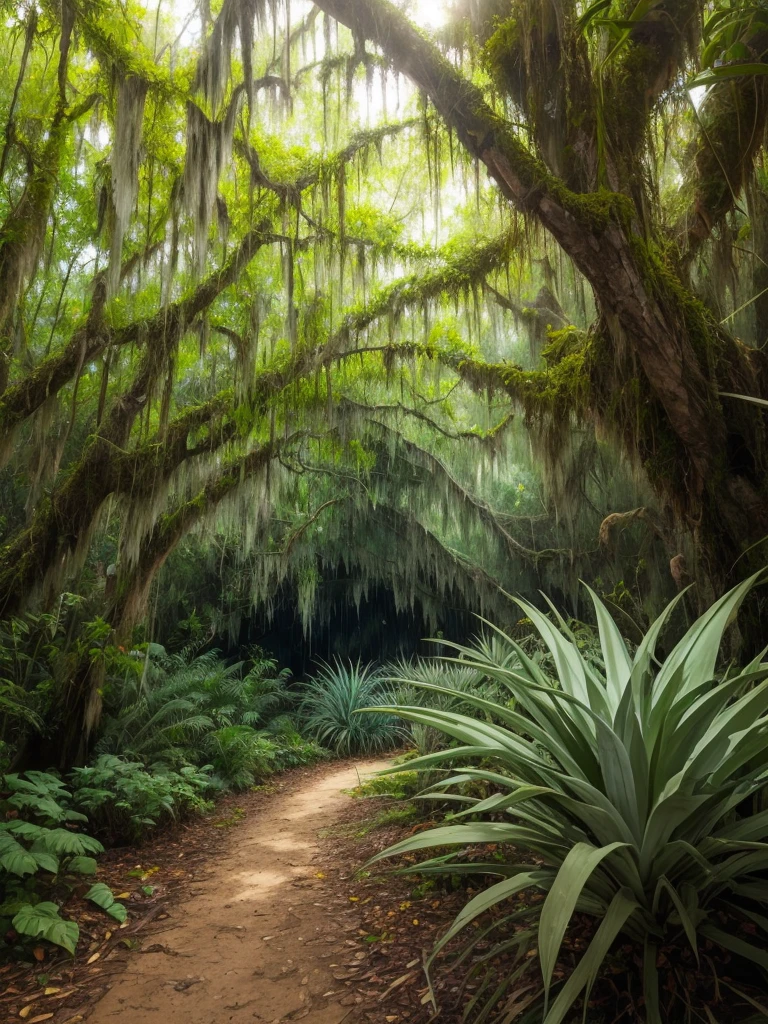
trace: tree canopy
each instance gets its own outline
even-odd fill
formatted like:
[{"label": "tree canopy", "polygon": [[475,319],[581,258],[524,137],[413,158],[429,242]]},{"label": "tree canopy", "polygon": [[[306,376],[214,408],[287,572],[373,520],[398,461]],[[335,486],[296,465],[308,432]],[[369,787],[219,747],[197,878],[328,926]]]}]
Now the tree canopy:
[{"label": "tree canopy", "polygon": [[[739,0],[496,0],[400,5],[383,0],[233,0],[191,5],[44,0],[2,5],[5,30],[0,78],[0,449],[4,459],[0,616],[52,605],[64,589],[103,593],[103,617],[125,639],[145,620],[161,572],[157,605],[212,585],[222,630],[256,607],[270,609],[288,586],[306,629],[338,596],[328,582],[343,575],[353,603],[378,581],[393,589],[398,608],[419,604],[435,627],[448,604],[515,620],[505,592],[557,591],[578,612],[578,577],[595,581],[633,628],[678,587],[696,579],[703,602],[759,565],[768,528],[764,411],[742,397],[767,400],[768,278],[765,55],[768,7]],[[94,683],[86,672],[76,702],[82,708]]]}]

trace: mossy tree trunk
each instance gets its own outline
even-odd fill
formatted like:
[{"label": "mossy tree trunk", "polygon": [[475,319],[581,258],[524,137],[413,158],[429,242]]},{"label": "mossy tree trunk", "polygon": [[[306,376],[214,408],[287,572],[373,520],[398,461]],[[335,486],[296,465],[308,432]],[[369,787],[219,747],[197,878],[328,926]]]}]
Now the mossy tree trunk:
[{"label": "mossy tree trunk", "polygon": [[[720,391],[741,392],[768,398],[765,356],[742,345],[726,333],[684,284],[684,271],[670,247],[650,229],[631,191],[574,192],[524,145],[511,124],[489,107],[482,95],[388,0],[317,0],[322,10],[381,48],[397,69],[408,75],[427,96],[470,153],[483,163],[505,197],[547,229],[589,282],[601,315],[590,355],[589,413],[613,426],[624,439],[632,457],[640,455],[654,484],[700,541],[707,569],[717,585],[722,585],[734,558],[744,546],[768,534],[767,460],[760,413],[734,400],[720,400]],[[670,57],[659,40],[650,50],[657,64]],[[617,388],[625,397],[625,407],[616,409]],[[626,400],[633,391],[637,399],[627,407]],[[662,87],[661,67],[655,81]]]}]

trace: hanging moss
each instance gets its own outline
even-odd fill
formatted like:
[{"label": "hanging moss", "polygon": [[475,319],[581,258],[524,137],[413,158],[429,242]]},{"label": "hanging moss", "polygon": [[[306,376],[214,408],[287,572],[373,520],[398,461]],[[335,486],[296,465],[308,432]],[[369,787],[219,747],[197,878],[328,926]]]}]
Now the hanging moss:
[{"label": "hanging moss", "polygon": [[144,109],[149,84],[145,79],[135,76],[122,76],[118,78],[114,137],[111,158],[111,198],[113,213],[113,221],[110,243],[111,247],[108,280],[108,292],[112,296],[119,288],[123,241],[133,214],[138,192],[138,179],[141,150]]}]

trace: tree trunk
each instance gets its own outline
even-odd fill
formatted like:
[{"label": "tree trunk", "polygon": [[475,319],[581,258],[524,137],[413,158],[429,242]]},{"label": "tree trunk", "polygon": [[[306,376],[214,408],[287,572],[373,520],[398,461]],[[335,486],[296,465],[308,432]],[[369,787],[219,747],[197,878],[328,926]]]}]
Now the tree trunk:
[{"label": "tree trunk", "polygon": [[[619,384],[626,392],[631,387],[643,397],[614,427],[624,437],[630,457],[637,458],[638,448],[654,485],[701,542],[706,569],[721,587],[735,558],[745,546],[768,533],[768,504],[764,484],[767,466],[761,413],[733,400],[719,400],[720,391],[741,392],[768,398],[765,357],[729,337],[683,284],[681,276],[659,245],[645,235],[634,203],[628,195],[603,190],[586,194],[572,192],[531,154],[511,127],[488,106],[479,89],[468,80],[387,0],[317,0],[318,6],[362,38],[371,39],[428,97],[471,154],[482,161],[506,198],[544,225],[590,283],[601,315],[601,348],[592,352],[592,414],[598,418],[611,420],[610,404]],[[623,367],[624,379],[616,379],[616,366]],[[641,421],[641,439],[632,421]]]}]

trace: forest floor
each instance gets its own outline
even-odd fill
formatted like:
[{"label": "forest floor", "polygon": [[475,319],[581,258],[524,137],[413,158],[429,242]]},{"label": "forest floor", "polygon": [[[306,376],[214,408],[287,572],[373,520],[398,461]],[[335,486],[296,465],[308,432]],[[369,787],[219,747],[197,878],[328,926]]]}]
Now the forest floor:
[{"label": "forest floor", "polygon": [[[432,1016],[421,964],[439,932],[451,921],[467,894],[436,892],[411,877],[359,872],[368,856],[429,824],[400,802],[384,798],[351,799],[349,791],[389,762],[336,762],[290,772],[260,790],[225,798],[210,817],[181,824],[157,835],[141,847],[110,851],[98,874],[129,907],[129,919],[120,929],[75,895],[66,912],[80,921],[81,940],[76,960],[44,952],[40,964],[7,966],[0,971],[0,1019],[77,1024],[212,1024],[306,1020],[310,1024],[397,1024],[421,1024]],[[441,1024],[455,1020],[449,1004],[458,1002],[458,989],[450,976],[440,979]]]}]

